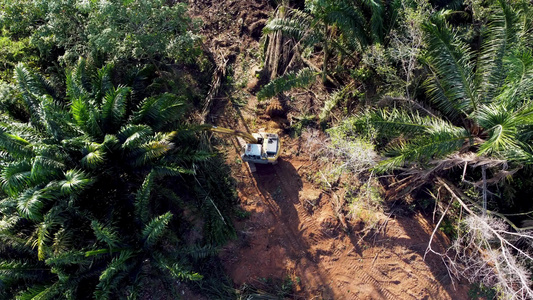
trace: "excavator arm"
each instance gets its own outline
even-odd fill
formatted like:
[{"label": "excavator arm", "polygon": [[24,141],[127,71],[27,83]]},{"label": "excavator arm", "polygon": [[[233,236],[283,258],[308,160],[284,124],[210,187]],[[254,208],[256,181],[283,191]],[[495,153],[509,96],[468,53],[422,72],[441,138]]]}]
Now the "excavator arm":
[{"label": "excavator arm", "polygon": [[231,129],[220,127],[210,125],[206,125],[206,130],[213,132],[231,135],[236,136],[238,136],[244,139],[250,143],[257,144],[260,142],[253,135],[246,132]]}]

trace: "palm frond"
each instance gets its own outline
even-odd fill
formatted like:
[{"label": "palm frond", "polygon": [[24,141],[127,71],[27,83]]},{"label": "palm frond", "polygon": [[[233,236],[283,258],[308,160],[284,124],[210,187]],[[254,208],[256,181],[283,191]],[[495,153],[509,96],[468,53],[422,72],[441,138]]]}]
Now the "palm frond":
[{"label": "palm frond", "polygon": [[8,152],[12,156],[16,158],[29,158],[32,154],[32,146],[29,141],[17,135],[10,133],[3,128],[3,126],[0,126],[0,149]]},{"label": "palm frond", "polygon": [[57,299],[60,295],[58,288],[59,283],[55,282],[54,284],[48,285],[43,285],[33,286],[26,290],[20,293],[16,296],[16,300],[48,300]]},{"label": "palm frond", "polygon": [[144,247],[148,249],[155,245],[163,235],[165,233],[168,224],[173,217],[172,213],[168,212],[164,214],[153,219],[146,225],[142,231],[142,238],[144,241]]},{"label": "palm frond", "polygon": [[320,120],[327,120],[329,117],[331,112],[338,104],[343,98],[345,95],[345,91],[343,90],[339,90],[330,94],[328,98],[325,102],[319,117]]},{"label": "palm frond", "polygon": [[379,43],[383,43],[384,39],[385,31],[385,19],[384,21],[385,13],[385,8],[382,1],[378,0],[364,0],[363,2],[366,6],[370,8],[372,15],[370,21],[371,35],[373,38],[374,42]]},{"label": "palm frond", "polygon": [[266,35],[273,33],[280,32],[285,36],[293,39],[305,47],[309,47],[322,42],[323,38],[319,31],[319,28],[313,28],[313,21],[311,16],[297,10],[289,10],[286,17],[282,18],[275,18],[269,21],[263,29],[263,34]]},{"label": "palm frond", "polygon": [[81,192],[95,181],[82,171],[78,170],[69,170],[66,172],[64,172],[64,180],[59,181],[60,191],[62,195],[69,195]]},{"label": "palm frond", "polygon": [[384,153],[392,158],[381,161],[375,168],[376,171],[383,172],[401,167],[407,163],[426,163],[431,159],[445,156],[457,151],[467,142],[471,141],[471,135],[463,128],[456,127],[442,120],[434,119],[432,125],[426,128],[426,133],[414,139],[403,141],[397,141],[395,145],[389,146]]},{"label": "palm frond", "polygon": [[9,196],[14,196],[23,191],[25,187],[27,187],[31,181],[31,166],[28,162],[24,161],[17,161],[19,162],[14,162],[4,167],[2,171],[1,180],[2,184],[2,188]]},{"label": "palm frond", "polygon": [[47,243],[50,239],[50,227],[56,224],[53,223],[49,224],[48,222],[44,221],[37,225],[36,230],[36,236],[33,241],[32,246],[33,248],[37,248],[38,254],[38,260],[42,261],[45,260],[46,253],[48,249]]},{"label": "palm frond", "polygon": [[135,215],[138,217],[142,224],[148,224],[150,212],[149,207],[149,201],[153,184],[154,184],[155,174],[152,170],[146,177],[140,189],[137,191],[135,204]]},{"label": "palm frond", "polygon": [[501,91],[496,100],[500,103],[505,103],[506,106],[510,108],[522,105],[520,104],[528,101],[533,93],[533,54],[529,51],[525,51],[520,53],[514,52],[504,58],[504,62],[507,73],[506,72],[507,77]]},{"label": "palm frond", "polygon": [[96,75],[94,78],[92,83],[94,99],[97,105],[101,105],[102,100],[107,93],[113,88],[112,79],[112,71],[114,67],[112,64],[106,64],[105,66],[98,70]]},{"label": "palm frond", "polygon": [[89,169],[93,169],[102,164],[105,160],[105,153],[102,149],[101,145],[100,145],[96,143],[89,143],[82,149],[82,154],[83,152],[84,156],[81,161],[82,165],[87,168]]},{"label": "palm frond", "polygon": [[153,170],[154,174],[158,177],[174,176],[178,176],[182,174],[195,174],[194,170],[183,168],[179,166],[157,166],[153,168]]},{"label": "palm frond", "polygon": [[117,133],[117,137],[120,143],[122,144],[122,148],[126,149],[130,149],[135,148],[146,142],[151,135],[152,137],[153,131],[151,127],[147,125],[135,125],[129,124],[124,127]]},{"label": "palm frond", "polygon": [[283,92],[288,91],[294,88],[302,88],[306,87],[310,85],[316,81],[317,72],[309,68],[305,68],[297,72],[290,72],[284,75],[273,80],[263,87],[257,94],[258,101],[264,99],[273,97]]},{"label": "palm frond", "polygon": [[119,256],[114,258],[110,264],[107,267],[101,274],[99,278],[99,283],[96,285],[96,289],[93,296],[97,299],[109,299],[112,294],[114,290],[116,290],[121,287],[118,283],[127,275],[127,271],[131,268],[131,263],[127,263],[130,259],[134,257],[135,255],[133,251],[126,250],[121,252]]},{"label": "palm frond", "polygon": [[170,141],[176,136],[176,132],[171,132],[169,133],[158,133],[152,140],[142,145],[138,148],[134,150],[134,154],[136,157],[133,161],[134,166],[141,166],[145,165],[150,162],[162,157],[167,153],[174,148],[174,143]]},{"label": "palm frond", "polygon": [[183,280],[188,280],[193,281],[202,280],[203,276],[195,272],[189,270],[184,264],[176,262],[171,261],[166,257],[162,255],[155,254],[153,255],[154,261],[154,265],[162,271],[166,272],[172,277],[176,279]]},{"label": "palm frond", "polygon": [[478,155],[489,154],[506,157],[510,156],[514,159],[521,160],[517,156],[524,158],[530,156],[523,150],[527,148],[519,139],[520,127],[529,124],[533,124],[533,107],[529,107],[520,111],[514,111],[508,110],[504,105],[484,105],[480,110],[476,117],[479,123],[486,131],[489,138],[481,144],[478,151]]},{"label": "palm frond", "polygon": [[9,280],[18,280],[20,279],[30,281],[34,281],[42,278],[43,274],[49,270],[41,264],[38,264],[22,260],[2,260],[0,263],[0,277]]},{"label": "palm frond", "polygon": [[98,241],[100,241],[108,245],[109,248],[116,248],[119,246],[120,242],[116,229],[111,226],[105,226],[94,219],[91,223],[91,226]]},{"label": "palm frond", "polygon": [[103,123],[105,127],[104,130],[107,133],[113,133],[121,124],[126,114],[126,103],[127,97],[130,92],[130,89],[125,87],[119,87],[116,89],[112,87],[108,91],[105,95],[103,99],[102,108],[102,113]]},{"label": "palm frond", "polygon": [[33,125],[40,130],[44,130],[44,118],[40,107],[39,96],[43,96],[44,88],[40,84],[40,80],[36,79],[36,74],[28,69],[20,62],[15,68],[15,79],[22,94],[22,98],[27,109],[30,114],[30,118]]},{"label": "palm frond", "polygon": [[216,256],[219,252],[219,248],[215,246],[211,245],[206,245],[202,246],[196,245],[194,245],[186,249],[187,254],[196,260],[203,259],[212,256]]},{"label": "palm frond", "polygon": [[342,124],[343,129],[350,132],[371,133],[376,129],[382,137],[390,137],[405,136],[410,137],[419,135],[425,132],[431,125],[432,119],[429,117],[423,117],[416,113],[409,113],[405,111],[396,109],[385,109],[371,110],[344,121]]},{"label": "palm frond", "polygon": [[456,111],[466,115],[476,110],[479,105],[480,100],[476,88],[474,72],[474,64],[472,60],[472,52],[467,44],[458,39],[455,32],[451,30],[443,19],[439,17],[433,17],[431,21],[423,24],[423,28],[427,36],[428,50],[426,56],[426,61],[435,76],[430,78],[426,83],[427,91],[431,99],[438,107],[444,111]]},{"label": "palm frond", "polygon": [[74,97],[71,98],[70,111],[72,115],[78,126],[82,127],[83,128],[85,127],[88,121],[91,116],[90,110],[91,110],[90,106],[86,97],[82,96],[74,98]]},{"label": "palm frond", "polygon": [[69,99],[77,99],[83,97],[87,97],[91,94],[92,90],[91,79],[91,73],[89,70],[89,66],[85,58],[80,57],[76,66],[69,71],[66,75],[66,94]]},{"label": "palm frond", "polygon": [[187,105],[183,99],[175,95],[168,93],[167,93],[145,99],[141,104],[140,109],[136,112],[134,114],[133,122],[140,124],[147,124],[156,131],[168,129],[176,129],[174,128],[167,128],[168,125],[174,124],[182,119],[187,109]]},{"label": "palm frond", "polygon": [[480,78],[476,80],[481,83],[479,89],[482,92],[486,102],[491,101],[495,96],[504,81],[506,73],[504,69],[504,57],[509,53],[517,39],[517,29],[518,17],[516,13],[508,3],[504,0],[497,0],[491,11],[490,20],[485,32],[483,44],[481,48],[481,54],[479,59],[477,73]]},{"label": "palm frond", "polygon": [[20,214],[25,218],[35,221],[42,221],[43,217],[42,210],[46,202],[53,199],[53,195],[49,193],[44,189],[36,187],[26,189],[17,199],[17,208]]}]

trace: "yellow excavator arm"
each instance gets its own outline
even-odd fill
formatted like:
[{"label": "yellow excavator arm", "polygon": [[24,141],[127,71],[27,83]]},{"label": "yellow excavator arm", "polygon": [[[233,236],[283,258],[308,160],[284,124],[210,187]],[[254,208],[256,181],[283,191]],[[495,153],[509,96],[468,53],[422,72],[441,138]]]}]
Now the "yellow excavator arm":
[{"label": "yellow excavator arm", "polygon": [[213,132],[238,136],[246,140],[247,142],[255,144],[259,143],[259,141],[253,135],[246,132],[231,129],[220,127],[210,125],[206,125],[206,130]]}]

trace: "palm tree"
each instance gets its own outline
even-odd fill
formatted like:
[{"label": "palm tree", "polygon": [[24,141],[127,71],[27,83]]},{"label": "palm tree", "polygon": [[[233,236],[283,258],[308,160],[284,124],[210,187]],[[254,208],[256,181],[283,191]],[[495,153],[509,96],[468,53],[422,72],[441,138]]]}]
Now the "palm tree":
[{"label": "palm tree", "polygon": [[492,15],[483,37],[483,43],[479,52],[474,52],[444,20],[443,16],[435,16],[423,26],[427,37],[427,52],[424,58],[430,76],[425,83],[429,100],[433,109],[414,112],[395,108],[372,110],[351,120],[357,130],[368,130],[368,125],[379,131],[379,138],[395,140],[383,151],[389,158],[380,162],[377,169],[384,171],[402,167],[406,165],[423,166],[433,159],[442,158],[454,153],[476,153],[477,155],[525,163],[533,162],[532,150],[529,146],[531,139],[532,111],[533,107],[529,99],[533,93],[533,89],[530,83],[533,77],[533,57],[531,52],[524,47],[524,40],[520,38],[526,36],[519,20],[520,14],[505,1],[501,0],[492,6]]},{"label": "palm tree", "polygon": [[[341,57],[353,60],[356,65],[358,61],[355,52],[361,51],[371,43],[386,43],[386,36],[393,26],[396,20],[398,5],[397,1],[393,1],[388,6],[382,1],[346,1],[314,0],[305,2],[305,10],[291,9],[284,7],[278,8],[278,13],[266,26],[262,32],[267,36],[267,43],[274,43],[273,34],[280,33],[294,41],[292,52],[300,54],[309,49],[318,46],[322,48],[324,57],[322,69],[323,81],[328,76],[327,66],[330,59],[337,52]],[[268,68],[270,64],[274,65],[273,69],[278,71],[272,79],[285,73],[286,64],[280,71],[277,67],[280,54],[276,54],[277,59],[270,59],[271,55],[267,52],[265,64]],[[289,61],[284,62],[290,65]]]},{"label": "palm tree", "polygon": [[[231,208],[233,193],[223,183],[215,188],[209,187],[225,176],[214,172],[218,178],[208,178],[212,153],[189,145],[198,145],[193,129],[182,121],[187,108],[183,99],[171,94],[154,95],[136,103],[130,103],[130,87],[112,84],[112,66],[108,65],[95,71],[82,58],[76,67],[67,74],[67,106],[44,78],[21,65],[16,66],[16,80],[29,117],[26,123],[2,115],[0,131],[2,201],[0,199],[0,261],[0,294],[3,298],[18,296],[24,299],[56,299],[60,297],[72,299],[104,299],[128,296],[133,299],[144,286],[151,286],[154,279],[150,275],[164,282],[171,294],[175,292],[172,282],[198,280],[203,277],[192,270],[193,264],[216,252],[216,246],[233,234],[232,228],[224,219]],[[190,217],[184,218],[184,210],[205,219],[205,231],[203,240],[193,243],[183,240],[182,235],[192,226]]]}]

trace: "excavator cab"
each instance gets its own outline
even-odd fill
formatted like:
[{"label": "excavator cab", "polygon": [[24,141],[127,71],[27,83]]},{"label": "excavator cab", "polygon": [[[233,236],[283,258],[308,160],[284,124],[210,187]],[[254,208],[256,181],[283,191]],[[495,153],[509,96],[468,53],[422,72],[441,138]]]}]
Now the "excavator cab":
[{"label": "excavator cab", "polygon": [[242,156],[243,161],[254,163],[265,164],[276,164],[279,156],[281,143],[278,135],[273,133],[252,133],[253,137],[257,140],[257,143],[249,143],[244,146],[244,152]]}]

